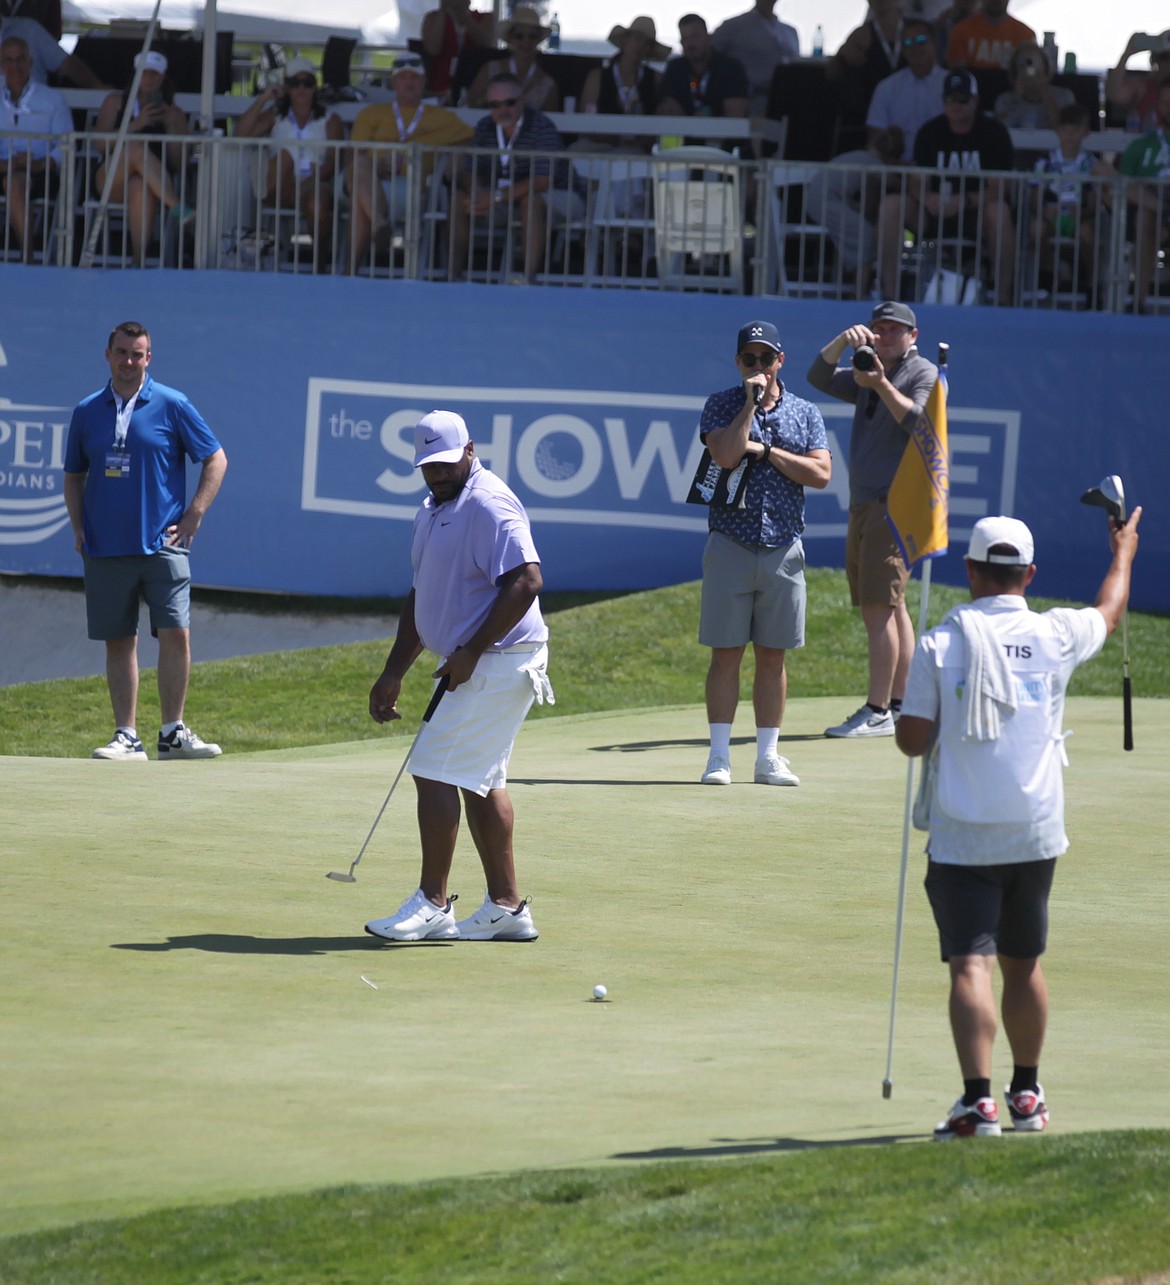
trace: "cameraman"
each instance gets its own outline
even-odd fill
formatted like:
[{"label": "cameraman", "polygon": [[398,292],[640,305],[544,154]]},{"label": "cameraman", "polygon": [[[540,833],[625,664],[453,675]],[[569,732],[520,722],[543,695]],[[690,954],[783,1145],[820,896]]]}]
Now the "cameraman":
[{"label": "cameraman", "polygon": [[[842,723],[826,729],[826,736],[838,738],[893,736],[915,643],[913,626],[905,602],[905,586],[910,574],[887,522],[887,493],[896,473],[916,417],[922,413],[938,375],[937,368],[917,353],[918,331],[914,311],[904,303],[889,300],[875,306],[869,324],[854,324],[828,343],[814,360],[806,378],[812,387],[855,406],[849,455],[850,506],[846,550],[846,569],[853,606],[859,606],[867,637],[869,670],[868,702]],[[849,362],[838,365],[846,349],[852,350]]]}]

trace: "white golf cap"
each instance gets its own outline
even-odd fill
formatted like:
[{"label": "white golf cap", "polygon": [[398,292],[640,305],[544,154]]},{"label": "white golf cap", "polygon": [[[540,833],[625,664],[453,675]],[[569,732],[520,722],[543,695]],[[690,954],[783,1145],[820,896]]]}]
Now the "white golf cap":
[{"label": "white golf cap", "polygon": [[[1013,566],[1030,566],[1034,558],[1034,543],[1032,534],[1027,526],[1020,520],[1005,516],[985,517],[977,522],[971,534],[967,556],[974,561]],[[993,553],[989,551],[996,546],[1006,546],[1005,550]]]},{"label": "white golf cap", "polygon": [[460,415],[450,411],[434,410],[420,419],[414,428],[414,443],[415,449],[414,468],[430,463],[453,463],[461,458],[470,439],[466,424]]},{"label": "white golf cap", "polygon": [[135,67],[165,75],[168,67],[168,59],[160,52],[153,49],[145,53],[138,53],[134,58]]}]

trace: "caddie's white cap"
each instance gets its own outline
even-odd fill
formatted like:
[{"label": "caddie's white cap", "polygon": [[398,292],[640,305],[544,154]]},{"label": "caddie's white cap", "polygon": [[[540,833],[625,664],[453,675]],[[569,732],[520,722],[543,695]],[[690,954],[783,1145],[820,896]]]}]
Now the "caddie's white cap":
[{"label": "caddie's white cap", "polygon": [[414,443],[415,449],[414,468],[431,463],[453,463],[461,458],[470,439],[467,427],[461,416],[454,412],[435,410],[421,418],[414,428]]},{"label": "caddie's white cap", "polygon": [[[1032,534],[1027,526],[1020,520],[1005,516],[992,516],[979,520],[972,531],[967,556],[974,561],[1013,566],[1030,566],[1034,558],[1034,543]],[[1007,550],[993,553],[988,551],[996,546],[1007,546]]]},{"label": "caddie's white cap", "polygon": [[168,61],[165,55],[158,51],[153,49],[145,53],[140,53],[135,56],[134,62],[136,68],[140,67],[144,70],[153,71],[165,76],[168,66]]}]

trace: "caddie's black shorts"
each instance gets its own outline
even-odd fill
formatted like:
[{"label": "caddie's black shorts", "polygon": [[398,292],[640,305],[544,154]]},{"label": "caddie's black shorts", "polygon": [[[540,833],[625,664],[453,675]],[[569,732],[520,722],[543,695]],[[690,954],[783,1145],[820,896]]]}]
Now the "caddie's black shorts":
[{"label": "caddie's black shorts", "polygon": [[941,956],[944,962],[954,956],[999,954],[1018,959],[1038,959],[1046,950],[1048,922],[1048,899],[1055,872],[1055,858],[1018,863],[983,866],[963,866],[929,861],[924,884],[939,932]]}]

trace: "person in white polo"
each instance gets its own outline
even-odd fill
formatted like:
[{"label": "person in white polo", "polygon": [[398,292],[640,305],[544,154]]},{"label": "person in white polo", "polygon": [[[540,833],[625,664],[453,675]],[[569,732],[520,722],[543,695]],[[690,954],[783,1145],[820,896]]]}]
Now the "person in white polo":
[{"label": "person in white polo", "polygon": [[[368,699],[371,716],[380,724],[400,717],[397,704],[404,675],[425,648],[441,658],[432,676],[450,683],[409,760],[417,791],[422,867],[419,888],[392,915],[366,923],[367,933],[400,942],[442,939],[532,941],[538,936],[527,901],[519,896],[514,868],[512,803],[506,789],[507,769],[514,741],[533,701],[555,703],[547,675],[548,631],[540,610],[541,568],[525,510],[515,494],[478,460],[464,420],[453,412],[436,410],[422,417],[414,429],[415,463],[430,490],[415,518],[412,536],[413,586],[403,608],[395,642]],[[484,902],[471,916],[457,923],[447,886],[461,817],[460,797],[488,885]]]},{"label": "person in white polo", "polygon": [[1031,612],[1024,595],[1036,572],[1032,534],[1022,521],[1002,516],[983,518],[974,526],[965,562],[973,601],[956,608],[920,640],[912,661],[902,716],[894,730],[898,746],[909,756],[929,755],[915,823],[929,830],[926,886],[951,979],[949,1014],[965,1091],[933,1133],[936,1139],[999,1136],[1001,1129],[990,1077],[996,1022],[993,976],[997,956],[1003,980],[1002,1015],[1015,1067],[1005,1095],[1014,1131],[1040,1132],[1050,1116],[1037,1071],[1047,1024],[1048,995],[1040,960],[1046,946],[1049,896],[1057,858],[1067,850],[1062,776],[1064,695],[1075,668],[1098,652],[1126,609],[1141,507],[1122,525],[1110,518],[1111,565],[1091,608]]}]

